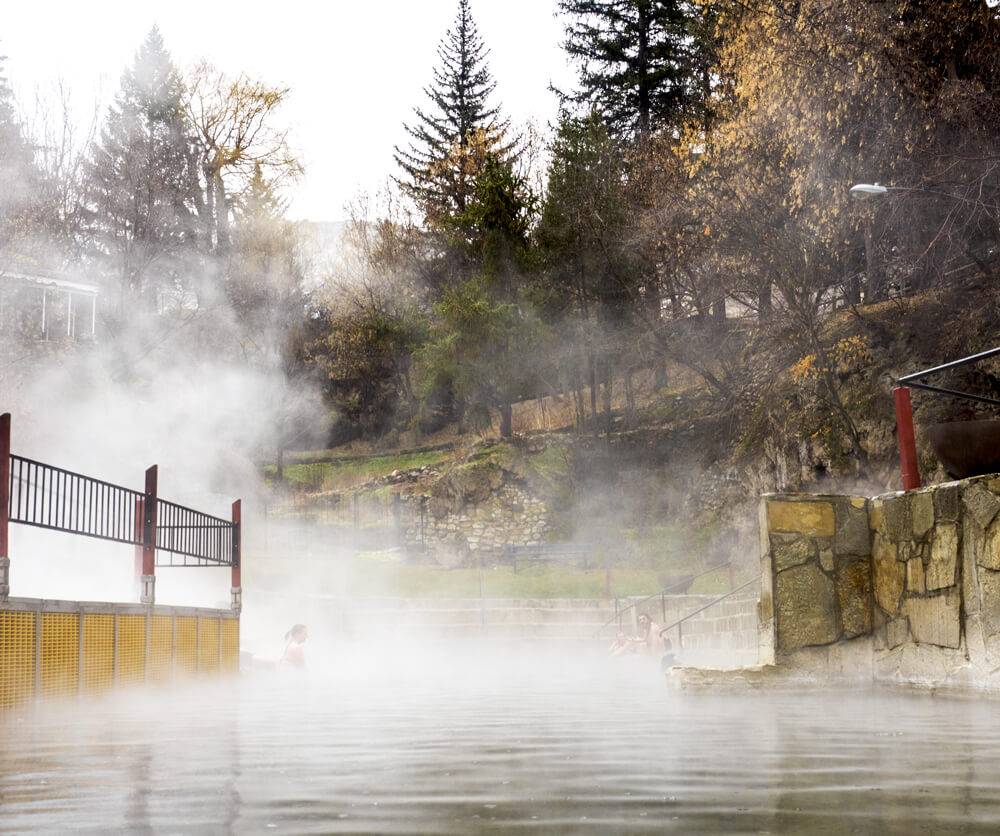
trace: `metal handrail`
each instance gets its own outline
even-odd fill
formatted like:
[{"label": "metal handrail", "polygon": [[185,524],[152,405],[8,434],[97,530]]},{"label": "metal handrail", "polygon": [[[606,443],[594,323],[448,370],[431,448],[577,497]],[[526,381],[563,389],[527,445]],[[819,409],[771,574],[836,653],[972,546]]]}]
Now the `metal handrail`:
[{"label": "metal handrail", "polygon": [[[139,510],[148,499],[146,493],[15,454],[10,452],[6,495],[7,499],[6,518],[9,522],[132,545],[142,546],[144,534]],[[158,565],[237,566],[235,523],[155,497],[158,521],[155,528],[154,551],[170,558],[157,557]]]},{"label": "metal handrail", "polygon": [[633,602],[623,609],[617,610],[614,616],[599,627],[594,633],[595,639],[607,627],[616,621],[619,621],[623,614],[657,597],[682,587],[688,587],[696,579],[716,572],[731,565],[731,560],[716,565],[698,574],[685,578],[639,600]]},{"label": "metal handrail", "polygon": [[992,405],[1000,405],[1000,400],[984,396],[967,393],[947,388],[935,386],[922,382],[922,379],[931,375],[980,362],[1000,354],[1000,346],[966,357],[897,378],[897,382],[902,385],[906,385],[923,390]]},{"label": "metal handrail", "polygon": [[693,611],[677,621],[660,629],[659,634],[662,637],[664,633],[679,626],[686,621],[710,608],[720,602],[747,588],[752,585],[760,582],[759,578],[755,577],[750,580],[728,592],[724,595],[701,607]]}]

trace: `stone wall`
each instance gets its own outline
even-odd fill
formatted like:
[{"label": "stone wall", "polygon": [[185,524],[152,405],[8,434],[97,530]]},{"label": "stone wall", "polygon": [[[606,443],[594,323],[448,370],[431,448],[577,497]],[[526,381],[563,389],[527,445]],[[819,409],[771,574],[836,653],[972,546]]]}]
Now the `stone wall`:
[{"label": "stone wall", "polygon": [[763,570],[773,586],[773,613],[762,633],[762,645],[772,640],[777,664],[810,664],[820,668],[851,643],[856,671],[867,671],[878,681],[934,687],[969,687],[1000,691],[1000,477],[979,477],[920,490],[871,498],[766,496],[762,503]]},{"label": "stone wall", "polygon": [[466,464],[451,470],[433,486],[429,494],[401,495],[398,524],[404,545],[424,549],[435,555],[442,564],[455,567],[471,558],[477,559],[481,556],[496,557],[506,545],[536,545],[544,541],[550,528],[549,510],[546,503],[531,490],[526,480],[494,462],[488,460]]},{"label": "stone wall", "polygon": [[774,635],[762,636],[762,658],[772,657],[779,659],[804,647],[828,645],[870,634],[873,616],[872,595],[871,541],[867,500],[860,497],[827,496],[765,496],[762,509],[764,586],[768,594],[761,596],[761,629]]}]

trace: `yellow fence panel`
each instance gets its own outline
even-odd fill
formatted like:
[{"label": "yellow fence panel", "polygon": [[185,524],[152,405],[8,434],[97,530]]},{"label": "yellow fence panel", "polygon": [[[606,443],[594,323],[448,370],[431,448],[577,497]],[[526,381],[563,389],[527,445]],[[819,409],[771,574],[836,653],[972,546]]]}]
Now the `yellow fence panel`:
[{"label": "yellow fence panel", "polygon": [[219,618],[211,618],[199,617],[198,622],[198,669],[200,673],[219,673],[220,641]]},{"label": "yellow fence panel", "polygon": [[222,672],[235,674],[239,672],[239,619],[222,619],[221,626],[221,653],[220,668]]},{"label": "yellow fence panel", "polygon": [[35,614],[31,612],[0,611],[0,709],[8,709],[28,700],[33,696],[34,686],[35,624]]},{"label": "yellow fence panel", "polygon": [[[0,712],[36,698],[58,698],[82,694],[93,695],[108,691],[117,684],[127,686],[149,682],[164,683],[199,674],[239,673],[240,619],[215,615],[178,615],[169,608],[153,609],[148,616],[134,610],[126,613],[115,612],[113,604],[105,611],[95,611],[98,605],[69,602],[30,602],[42,609],[0,609]],[[69,606],[84,610],[67,612]]]},{"label": "yellow fence panel", "polygon": [[44,697],[59,697],[76,695],[79,690],[79,618],[77,614],[67,613],[43,612],[42,617],[42,627],[40,651],[40,694]]},{"label": "yellow fence panel", "polygon": [[178,677],[193,676],[197,670],[198,650],[197,643],[198,621],[196,617],[190,616],[178,616],[176,620],[175,670]]},{"label": "yellow fence panel", "polygon": [[114,615],[88,613],[83,616],[83,674],[82,689],[89,695],[110,689],[114,683]]},{"label": "yellow fence panel", "polygon": [[142,615],[118,615],[118,634],[117,647],[118,669],[118,680],[120,685],[131,685],[144,683],[145,677],[145,645],[146,617]]},{"label": "yellow fence panel", "polygon": [[148,659],[149,669],[149,681],[157,683],[167,683],[173,678],[173,618],[169,616],[162,616],[154,615],[151,619],[150,650]]}]

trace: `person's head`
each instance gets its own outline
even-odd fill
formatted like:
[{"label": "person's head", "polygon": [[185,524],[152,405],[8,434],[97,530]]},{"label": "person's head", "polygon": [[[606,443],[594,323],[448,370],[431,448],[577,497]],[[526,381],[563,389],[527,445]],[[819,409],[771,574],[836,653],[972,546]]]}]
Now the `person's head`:
[{"label": "person's head", "polygon": [[285,639],[294,641],[300,644],[306,641],[308,637],[308,632],[306,626],[302,624],[295,624],[285,635]]},{"label": "person's head", "polygon": [[651,624],[651,620],[649,616],[645,614],[639,616],[637,623],[639,630],[644,633],[650,629]]}]

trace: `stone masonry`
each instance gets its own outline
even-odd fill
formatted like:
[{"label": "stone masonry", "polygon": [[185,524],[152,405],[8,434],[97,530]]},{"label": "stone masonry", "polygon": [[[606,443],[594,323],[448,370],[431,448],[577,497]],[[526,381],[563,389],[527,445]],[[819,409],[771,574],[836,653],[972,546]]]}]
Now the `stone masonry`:
[{"label": "stone masonry", "polygon": [[778,665],[833,657],[816,656],[820,649],[856,643],[856,657],[877,681],[938,687],[970,687],[1000,691],[1000,477],[979,477],[920,490],[871,498],[826,496],[765,496],[761,505],[763,587],[770,588],[773,601],[761,594],[761,648],[771,645]]}]

